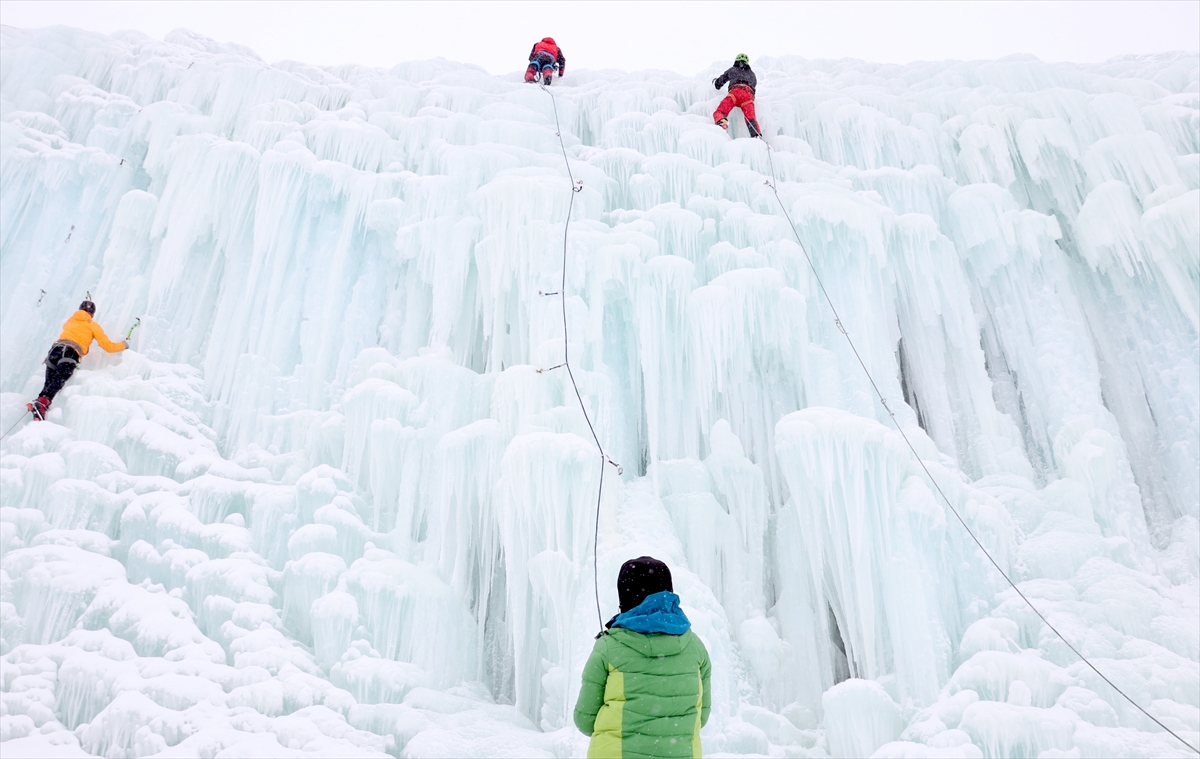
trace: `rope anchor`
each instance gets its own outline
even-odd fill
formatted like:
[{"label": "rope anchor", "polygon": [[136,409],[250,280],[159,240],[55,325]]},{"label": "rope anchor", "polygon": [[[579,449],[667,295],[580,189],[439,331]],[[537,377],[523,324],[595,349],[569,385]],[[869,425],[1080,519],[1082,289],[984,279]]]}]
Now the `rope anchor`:
[{"label": "rope anchor", "polygon": [[892,419],[895,420],[895,414],[890,407],[886,398],[880,398],[880,401],[885,410]]}]

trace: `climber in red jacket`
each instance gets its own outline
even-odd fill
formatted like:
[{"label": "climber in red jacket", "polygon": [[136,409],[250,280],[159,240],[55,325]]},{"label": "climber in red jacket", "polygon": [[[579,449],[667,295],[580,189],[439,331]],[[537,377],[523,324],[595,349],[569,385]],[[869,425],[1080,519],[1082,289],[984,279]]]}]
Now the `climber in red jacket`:
[{"label": "climber in red jacket", "polygon": [[529,65],[525,74],[525,81],[531,83],[537,81],[540,74],[542,84],[549,86],[552,81],[554,68],[558,68],[558,76],[562,77],[565,72],[565,58],[561,50],[557,45],[552,37],[545,37],[534,45],[529,56]]}]

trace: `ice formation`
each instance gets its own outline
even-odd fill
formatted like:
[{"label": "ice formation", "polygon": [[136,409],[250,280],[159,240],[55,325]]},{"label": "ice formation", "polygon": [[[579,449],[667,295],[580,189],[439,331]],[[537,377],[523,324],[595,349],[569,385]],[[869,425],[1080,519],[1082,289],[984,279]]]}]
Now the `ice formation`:
[{"label": "ice formation", "polygon": [[[559,285],[568,185],[549,96],[535,87],[440,59],[377,69],[263,62],[249,50],[177,31],[166,38],[3,27],[0,188],[0,424],[11,426],[40,385],[40,358],[87,289],[111,334],[142,317],[133,352],[89,355],[45,422],[21,426],[1,444],[0,752],[96,755],[581,756],[587,744],[568,718],[595,627],[591,543],[600,461],[563,371],[538,373],[562,360]],[[597,432],[626,474],[607,477],[599,528],[599,594],[605,616],[616,611],[615,574],[622,560],[649,553],[670,562],[685,609],[713,656],[713,717],[703,734],[707,753],[879,757],[1189,756],[1191,752],[1132,708],[1072,655],[1005,584],[938,499],[847,348],[768,187],[764,144],[712,126],[714,65],[695,77],[576,69],[553,85],[573,173],[584,181],[571,227],[566,293],[573,365]],[[1161,55],[1083,66],[1029,60],[891,64],[759,58],[759,118],[773,147],[780,192],[858,350],[939,484],[1021,590],[1123,689],[1189,742],[1200,742],[1200,97],[1197,56]]]}]

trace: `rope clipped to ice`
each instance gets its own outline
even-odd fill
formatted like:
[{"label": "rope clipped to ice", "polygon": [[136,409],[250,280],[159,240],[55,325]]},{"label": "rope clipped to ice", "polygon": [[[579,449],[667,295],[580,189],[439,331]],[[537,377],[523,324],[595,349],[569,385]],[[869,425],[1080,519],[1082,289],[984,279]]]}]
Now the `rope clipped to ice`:
[{"label": "rope clipped to ice", "polygon": [[593,578],[596,609],[599,626],[602,630],[604,621],[599,599],[598,580],[598,545],[600,512],[603,494],[606,463],[616,467],[618,476],[623,474],[623,468],[606,453],[588,413],[569,361],[569,345],[567,317],[566,284],[569,227],[576,194],[583,190],[583,181],[574,179],[562,136],[555,97],[542,82],[540,87],[551,97],[555,119],[555,134],[558,139],[571,184],[571,196],[564,225],[562,276],[559,292],[538,292],[544,296],[558,296],[562,305],[563,337],[564,350],[562,363],[547,369],[538,368],[538,374],[561,368],[566,369],[585,420],[601,457],[600,474],[596,505],[595,523],[593,539]]}]

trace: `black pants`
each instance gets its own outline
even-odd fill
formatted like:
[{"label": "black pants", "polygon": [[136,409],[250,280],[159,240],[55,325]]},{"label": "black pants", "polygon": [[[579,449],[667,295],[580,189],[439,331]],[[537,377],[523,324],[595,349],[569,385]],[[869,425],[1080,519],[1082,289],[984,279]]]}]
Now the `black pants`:
[{"label": "black pants", "polygon": [[46,367],[46,376],[45,383],[40,395],[52,400],[63,387],[73,374],[77,366],[79,355],[73,348],[62,345],[54,345],[50,351],[45,361]]}]

